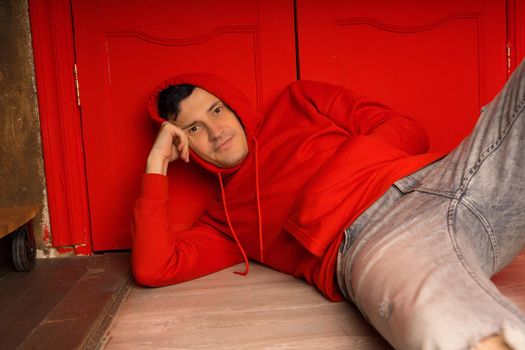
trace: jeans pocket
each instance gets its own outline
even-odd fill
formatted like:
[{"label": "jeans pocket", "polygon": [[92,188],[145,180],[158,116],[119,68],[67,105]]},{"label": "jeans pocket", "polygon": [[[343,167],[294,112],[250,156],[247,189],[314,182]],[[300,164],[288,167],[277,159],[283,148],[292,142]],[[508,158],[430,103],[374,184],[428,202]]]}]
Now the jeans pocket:
[{"label": "jeans pocket", "polygon": [[400,179],[393,184],[393,186],[397,188],[398,190],[404,194],[406,194],[412,192],[418,188],[419,186],[420,188],[420,182],[415,179],[409,175]]},{"label": "jeans pocket", "polygon": [[343,240],[340,246],[339,252],[344,255],[349,249],[356,239],[357,235],[357,229],[352,226],[348,226],[344,231],[344,235]]}]

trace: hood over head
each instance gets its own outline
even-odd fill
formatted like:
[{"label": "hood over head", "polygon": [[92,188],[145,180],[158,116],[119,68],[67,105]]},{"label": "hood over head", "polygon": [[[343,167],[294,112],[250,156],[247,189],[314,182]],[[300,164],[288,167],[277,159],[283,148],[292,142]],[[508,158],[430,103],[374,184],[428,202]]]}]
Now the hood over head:
[{"label": "hood over head", "polygon": [[[248,145],[248,155],[253,151],[254,137],[262,119],[262,115],[254,109],[251,103],[245,94],[228,81],[216,75],[208,73],[187,73],[171,77],[161,82],[156,88],[150,96],[148,100],[148,111],[151,118],[159,128],[165,120],[159,115],[157,106],[160,92],[166,88],[173,85],[188,84],[194,85],[207,91],[218,98],[228,106],[235,114],[243,126],[246,134]],[[243,162],[231,168],[222,168],[208,162],[203,159],[190,149],[190,158],[205,169],[214,173],[229,174],[234,172],[241,166]]]}]

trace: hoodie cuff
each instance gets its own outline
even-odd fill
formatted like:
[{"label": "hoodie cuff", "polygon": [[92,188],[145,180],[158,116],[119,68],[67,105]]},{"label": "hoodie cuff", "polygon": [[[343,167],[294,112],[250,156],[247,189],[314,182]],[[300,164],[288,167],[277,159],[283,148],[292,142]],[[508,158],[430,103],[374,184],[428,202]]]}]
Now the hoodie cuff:
[{"label": "hoodie cuff", "polygon": [[168,178],[166,175],[158,174],[152,174],[146,173],[142,175],[142,186],[141,197],[144,198],[153,199],[168,200],[169,184]]}]

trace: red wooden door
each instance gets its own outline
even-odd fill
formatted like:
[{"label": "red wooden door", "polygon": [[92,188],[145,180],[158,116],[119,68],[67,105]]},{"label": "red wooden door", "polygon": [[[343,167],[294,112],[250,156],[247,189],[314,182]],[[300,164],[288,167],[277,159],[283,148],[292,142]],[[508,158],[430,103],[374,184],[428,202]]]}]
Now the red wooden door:
[{"label": "red wooden door", "polygon": [[421,121],[430,133],[432,150],[448,150],[455,146],[471,129],[478,117],[480,108],[493,98],[506,79],[506,13],[505,0],[444,0],[440,1],[386,0],[347,1],[343,0],[299,0],[297,4],[299,64],[301,78],[326,81],[344,85],[382,101],[396,110],[412,116]]},{"label": "red wooden door", "polygon": [[133,201],[138,195],[141,175],[144,171],[146,158],[156,133],[146,115],[146,98],[156,85],[165,78],[183,72],[202,71],[216,73],[229,79],[245,92],[260,110],[264,110],[279,91],[296,77],[293,14],[293,2],[280,0],[178,1],[111,0],[97,1],[72,0],[82,112],[84,142],[93,246],[95,251],[129,248]]}]

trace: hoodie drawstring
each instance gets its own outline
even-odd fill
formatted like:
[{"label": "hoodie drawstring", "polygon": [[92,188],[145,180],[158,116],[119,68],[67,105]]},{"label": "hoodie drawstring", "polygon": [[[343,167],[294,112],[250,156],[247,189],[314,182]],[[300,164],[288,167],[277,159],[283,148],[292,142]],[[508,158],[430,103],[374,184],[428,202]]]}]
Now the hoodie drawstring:
[{"label": "hoodie drawstring", "polygon": [[[260,260],[261,264],[264,260],[263,249],[262,218],[260,204],[259,177],[258,150],[258,146],[257,141],[254,136],[253,138],[255,146],[255,174],[256,190],[256,194],[258,217],[259,244],[260,252]],[[248,274],[249,270],[249,262],[246,254],[241,244],[240,243],[235,231],[232,226],[227,207],[223,181],[220,173],[218,173],[219,180],[221,189],[222,200],[225,213],[228,224],[236,243],[240,250],[244,259],[245,265],[245,270],[242,272],[234,271],[234,273],[244,276]]]},{"label": "hoodie drawstring", "polygon": [[245,263],[245,271],[241,272],[237,271],[234,271],[234,273],[244,276],[248,274],[249,270],[249,264],[248,259],[245,252],[240,243],[231,223],[226,203],[226,199],[225,194],[224,187],[221,174],[219,172],[218,174],[221,190],[223,205],[223,206],[225,210],[226,217],[229,227],[240,250],[243,256]]},{"label": "hoodie drawstring", "polygon": [[254,136],[253,138],[255,146],[255,168],[256,190],[257,205],[258,215],[258,224],[259,238],[260,258],[260,262],[263,263],[264,261],[263,248],[262,225],[262,218],[260,204],[259,180],[259,175],[258,152],[258,145],[257,140]]}]

